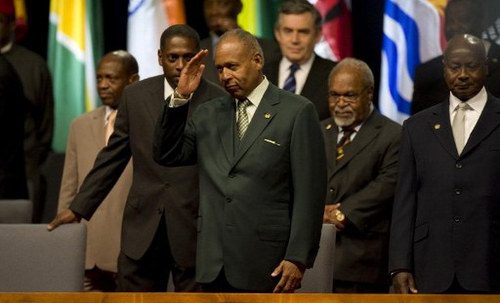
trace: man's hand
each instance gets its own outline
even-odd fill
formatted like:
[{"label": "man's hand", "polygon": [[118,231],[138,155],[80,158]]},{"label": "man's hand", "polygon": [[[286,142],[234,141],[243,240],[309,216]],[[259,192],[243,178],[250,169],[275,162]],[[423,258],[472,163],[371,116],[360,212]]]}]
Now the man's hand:
[{"label": "man's hand", "polygon": [[283,260],[270,276],[275,277],[281,274],[281,278],[272,293],[290,293],[301,287],[301,283],[305,270],[305,266],[297,262]]},{"label": "man's hand", "polygon": [[394,276],[392,280],[395,293],[407,294],[411,292],[412,293],[417,293],[418,291],[415,284],[414,279],[412,274],[408,272],[399,272]]},{"label": "man's hand", "polygon": [[54,230],[54,229],[63,224],[78,222],[81,220],[81,216],[75,213],[71,210],[69,209],[65,209],[56,215],[56,217],[48,224],[47,229],[50,231]]},{"label": "man's hand", "polygon": [[193,57],[191,59],[182,70],[180,76],[178,84],[176,89],[178,93],[184,96],[188,96],[196,90],[199,86],[204,69],[205,65],[201,63],[202,61],[208,53],[208,50],[204,49],[205,50],[201,50]]},{"label": "man's hand", "polygon": [[333,204],[325,205],[324,215],[323,219],[323,223],[334,224],[337,230],[341,231],[345,229],[345,225],[347,218],[343,219],[345,220],[339,221],[337,218],[337,214],[340,210],[339,209],[341,203],[335,203],[337,204]]}]

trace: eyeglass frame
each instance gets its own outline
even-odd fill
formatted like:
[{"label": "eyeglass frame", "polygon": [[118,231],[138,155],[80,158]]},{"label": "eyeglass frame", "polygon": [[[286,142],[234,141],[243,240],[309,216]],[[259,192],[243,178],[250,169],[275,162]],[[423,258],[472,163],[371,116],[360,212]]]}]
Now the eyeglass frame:
[{"label": "eyeglass frame", "polygon": [[351,104],[355,104],[359,101],[359,97],[368,89],[373,88],[370,86],[366,86],[359,93],[351,94],[353,95],[345,94],[335,94],[331,91],[328,92],[328,96],[333,99],[333,103],[336,104],[340,101],[340,98],[342,98],[344,102],[350,105]]}]

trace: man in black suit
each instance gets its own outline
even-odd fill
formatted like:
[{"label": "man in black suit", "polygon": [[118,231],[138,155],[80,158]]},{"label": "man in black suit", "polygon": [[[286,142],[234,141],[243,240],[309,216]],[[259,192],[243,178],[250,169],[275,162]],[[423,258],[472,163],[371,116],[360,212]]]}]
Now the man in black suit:
[{"label": "man in black suit", "polygon": [[[118,291],[166,291],[169,273],[173,274],[173,281],[177,291],[191,291],[199,289],[194,280],[194,272],[196,237],[196,220],[198,208],[198,169],[194,166],[179,168],[165,168],[154,162],[152,150],[154,125],[163,103],[171,95],[179,80],[181,71],[189,60],[199,51],[199,35],[187,25],[175,25],[166,29],[161,36],[158,60],[165,74],[143,80],[128,86],[122,95],[115,124],[115,128],[106,147],[99,153],[92,169],[85,179],[78,193],[68,209],[61,211],[49,225],[49,231],[61,224],[77,221],[81,218],[89,219],[119,178],[131,157],[133,162],[133,179],[123,215],[121,250],[118,261]],[[205,101],[226,94],[220,87],[202,79],[200,86],[193,93],[193,109]]]},{"label": "man in black suit", "polygon": [[334,275],[333,291],[340,293],[387,293],[389,289],[387,274],[388,242],[390,221],[398,168],[398,155],[401,131],[401,126],[375,111],[373,107],[374,80],[372,72],[366,63],[356,59],[348,58],[341,61],[332,69],[329,79],[329,104],[332,117],[321,122],[324,136],[328,166],[328,191],[323,222],[334,224],[337,229],[333,271]]},{"label": "man in black suit", "polygon": [[500,176],[500,100],[488,93],[484,86],[487,78],[487,60],[482,40],[468,34],[456,36],[450,40],[444,55],[444,77],[450,91],[449,96],[441,103],[411,117],[404,122],[400,156],[399,177],[393,211],[389,256],[389,267],[396,292],[406,293],[410,292],[433,293],[500,292],[500,194],[498,187]]},{"label": "man in black suit", "polygon": [[[209,37],[201,40],[200,43],[201,49],[208,49],[208,56],[205,57],[203,62],[205,66],[204,77],[209,80],[219,84],[218,74],[214,62],[214,53],[215,47],[222,34],[229,30],[240,28],[237,22],[237,18],[243,7],[241,0],[204,0],[203,3],[204,14],[207,25],[209,29]],[[266,60],[271,60],[269,59],[280,57],[280,48],[274,40],[261,38],[257,38],[258,41],[263,51]]]},{"label": "man in black suit", "polygon": [[196,88],[204,68],[201,61],[208,52],[202,51],[193,58],[181,75],[174,99],[166,104],[156,129],[154,154],[157,162],[170,166],[198,163],[200,170],[200,207],[198,223],[197,279],[206,291],[225,292],[255,291],[262,292],[292,292],[299,287],[305,269],[312,266],[318,249],[325,195],[326,167],[323,141],[316,112],[312,103],[302,97],[280,90],[262,75],[263,53],[255,37],[239,28],[223,34],[217,46],[215,60],[222,85],[232,96],[217,98],[200,106],[188,121],[187,114],[191,107],[187,99]]},{"label": "man in black suit", "polygon": [[[443,56],[441,55],[417,66],[414,79],[414,88],[411,106],[412,115],[416,113],[439,103],[449,95],[449,90],[445,82],[443,75]],[[475,36],[481,37],[484,12],[482,6],[482,1],[466,0],[450,0],[445,9],[445,33],[447,41],[458,34],[471,34]],[[500,46],[494,43],[487,41],[482,41],[485,45],[488,58],[488,73],[485,85],[489,92],[495,96],[500,98]]]},{"label": "man in black suit", "polygon": [[328,107],[328,84],[325,80],[328,76],[335,63],[329,60],[320,57],[314,53],[315,44],[321,39],[321,16],[315,7],[306,0],[293,0],[284,2],[280,8],[278,18],[274,30],[276,39],[280,45],[282,57],[268,60],[264,67],[264,73],[270,82],[284,89],[305,97],[315,104],[320,120],[327,119],[330,115]]},{"label": "man in black suit", "polygon": [[24,129],[24,107],[26,102],[21,81],[18,76],[12,65],[0,53],[0,140],[1,144],[0,149],[0,199],[28,199],[28,194],[24,163],[23,151]]}]

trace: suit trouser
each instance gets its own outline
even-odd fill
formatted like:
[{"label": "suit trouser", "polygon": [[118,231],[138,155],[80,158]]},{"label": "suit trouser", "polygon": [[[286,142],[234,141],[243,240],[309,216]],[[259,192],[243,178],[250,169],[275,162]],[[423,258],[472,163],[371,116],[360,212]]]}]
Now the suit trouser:
[{"label": "suit trouser", "polygon": [[138,260],[131,259],[121,251],[118,258],[118,265],[117,290],[129,292],[162,292],[166,291],[170,272],[172,273],[173,280],[175,287],[175,291],[182,292],[192,292],[199,291],[200,287],[195,281],[195,268],[184,268],[176,264],[172,256],[166,230],[165,217],[163,216],[158,227],[153,240],[150,246],[142,258]]}]

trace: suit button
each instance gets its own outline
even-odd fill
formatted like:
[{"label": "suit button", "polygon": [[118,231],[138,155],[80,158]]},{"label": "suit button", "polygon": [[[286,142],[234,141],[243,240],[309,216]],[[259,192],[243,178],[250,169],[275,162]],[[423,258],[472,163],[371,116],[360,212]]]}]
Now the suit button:
[{"label": "suit button", "polygon": [[226,201],[227,203],[231,203],[232,201],[232,199],[228,197],[226,197]]},{"label": "suit button", "polygon": [[462,168],[462,164],[459,162],[457,163],[456,164],[456,168],[461,169]]},{"label": "suit button", "polygon": [[329,192],[332,193],[336,192],[335,191],[334,188],[329,188]]},{"label": "suit button", "polygon": [[235,178],[235,175],[233,174],[229,174],[229,178]]},{"label": "suit button", "polygon": [[460,195],[462,193],[461,189],[455,189],[455,193],[456,195]]},{"label": "suit button", "polygon": [[460,223],[460,221],[461,221],[459,216],[455,216],[453,219],[455,223]]}]

